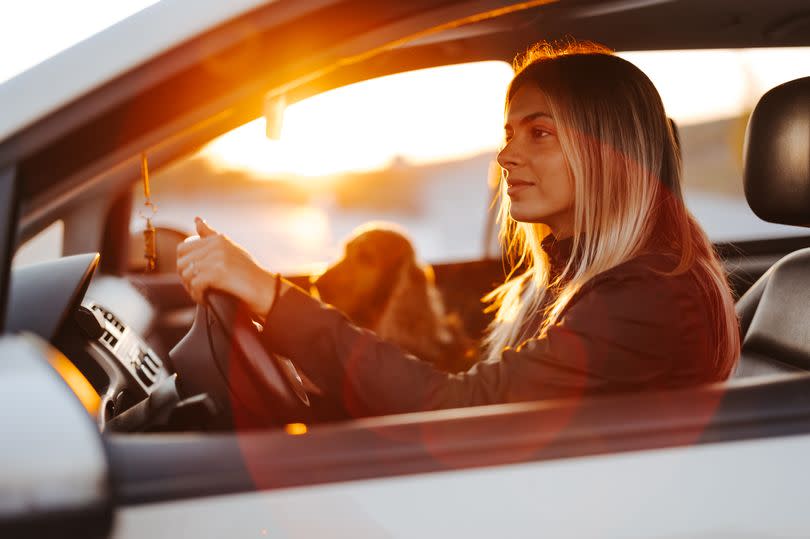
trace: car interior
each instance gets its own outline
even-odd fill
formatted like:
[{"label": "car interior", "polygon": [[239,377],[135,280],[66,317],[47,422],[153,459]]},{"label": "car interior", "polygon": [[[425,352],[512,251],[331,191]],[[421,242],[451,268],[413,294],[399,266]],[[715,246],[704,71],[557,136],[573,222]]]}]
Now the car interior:
[{"label": "car interior", "polygon": [[[142,152],[156,170],[189,155],[213,138],[261,115],[268,96],[284,96],[289,103],[353,82],[418,68],[494,59],[508,61],[534,41],[572,36],[602,42],[621,51],[810,46],[810,15],[804,0],[752,1],[742,8],[734,0],[681,0],[669,2],[534,2],[510,10],[490,1],[487,17],[470,17],[461,2],[428,2],[363,8],[357,17],[359,1],[338,3],[330,14],[274,23],[272,5],[256,16],[229,23],[189,44],[164,54],[153,67],[136,68],[0,146],[0,163],[14,163],[17,181],[16,246],[59,219],[64,225],[63,258],[11,270],[5,331],[34,333],[54,344],[79,370],[95,391],[94,419],[105,436],[118,501],[127,504],[346,480],[807,432],[801,420],[810,413],[810,340],[804,323],[810,299],[804,283],[810,276],[810,234],[776,239],[715,244],[729,270],[743,337],[742,359],[732,381],[659,395],[625,395],[573,402],[539,402],[372,418],[353,418],[334,401],[308,388],[289,361],[268,353],[257,340],[250,318],[234,302],[214,297],[207,306],[195,306],[174,273],[174,249],[184,234],[168,228],[156,230],[157,272],[144,272],[141,246],[129,230]],[[810,224],[810,77],[780,85],[763,96],[752,115],[745,139],[744,192],[753,211],[765,221],[798,226]],[[468,333],[480,338],[490,319],[478,300],[504,277],[503,260],[499,258],[433,264],[437,285],[448,307],[459,314]],[[213,69],[193,53],[205,45],[222,69]],[[413,14],[426,9],[434,18],[427,33]],[[273,57],[273,70],[252,70],[258,58]],[[286,275],[291,281],[306,287],[312,275]],[[353,24],[329,25],[332,17],[344,17]]]}]

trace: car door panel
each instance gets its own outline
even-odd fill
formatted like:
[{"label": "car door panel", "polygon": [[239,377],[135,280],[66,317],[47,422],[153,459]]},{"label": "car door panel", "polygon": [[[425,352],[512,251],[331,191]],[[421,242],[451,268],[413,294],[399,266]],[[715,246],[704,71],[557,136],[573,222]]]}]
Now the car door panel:
[{"label": "car door panel", "polygon": [[[201,498],[170,503],[127,506],[118,510],[113,537],[123,539],[147,536],[157,538],[181,534],[202,538],[267,536],[274,537],[584,537],[625,538],[805,538],[810,519],[799,494],[810,479],[810,472],[792,465],[810,450],[810,436],[804,436],[638,452],[563,460],[338,483],[309,487]],[[774,492],[785,493],[774,504]]]}]

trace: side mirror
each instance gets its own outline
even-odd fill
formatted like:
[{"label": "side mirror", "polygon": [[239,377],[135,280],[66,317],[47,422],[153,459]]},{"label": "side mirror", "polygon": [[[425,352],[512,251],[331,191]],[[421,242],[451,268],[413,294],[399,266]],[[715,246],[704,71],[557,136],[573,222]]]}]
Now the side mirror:
[{"label": "side mirror", "polygon": [[263,112],[266,123],[266,137],[272,140],[280,140],[283,124],[284,113],[287,105],[285,95],[275,95],[266,97],[264,101],[264,108]]}]

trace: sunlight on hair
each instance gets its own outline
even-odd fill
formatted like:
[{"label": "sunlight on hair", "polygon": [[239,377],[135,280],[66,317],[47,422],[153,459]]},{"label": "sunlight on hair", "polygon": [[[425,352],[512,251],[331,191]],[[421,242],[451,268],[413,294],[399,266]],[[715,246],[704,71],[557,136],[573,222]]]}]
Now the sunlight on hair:
[{"label": "sunlight on hair", "polygon": [[481,62],[414,71],[366,81],[321,94],[287,107],[280,141],[266,139],[264,119],[255,120],[215,140],[203,152],[219,167],[249,171],[259,176],[269,177],[290,174],[318,177],[345,172],[382,169],[398,156],[412,163],[426,163],[465,157],[497,148],[502,138],[503,104],[507,85],[513,73],[509,65],[503,62]]}]

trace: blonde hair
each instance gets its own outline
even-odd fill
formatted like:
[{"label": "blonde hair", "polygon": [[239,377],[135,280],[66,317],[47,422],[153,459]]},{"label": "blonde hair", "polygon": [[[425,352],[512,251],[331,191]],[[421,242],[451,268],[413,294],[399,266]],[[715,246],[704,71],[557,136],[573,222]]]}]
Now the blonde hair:
[{"label": "blonde hair", "polygon": [[572,255],[555,283],[549,283],[549,261],[540,243],[551,230],[543,224],[518,222],[510,217],[510,203],[503,180],[499,212],[500,238],[512,269],[504,283],[484,298],[497,313],[485,339],[487,360],[497,360],[505,347],[518,345],[524,325],[542,308],[549,286],[559,286],[559,294],[547,307],[535,334],[541,336],[554,324],[577,291],[591,278],[645,252],[665,252],[678,261],[670,275],[693,272],[707,299],[710,319],[716,322],[710,341],[719,373],[727,378],[739,354],[739,331],[731,293],[723,269],[707,237],[685,206],[681,190],[681,158],[679,148],[656,88],[642,71],[602,46],[587,41],[562,45],[538,44],[515,60],[515,75],[506,94],[508,104],[520,86],[533,83],[546,94],[557,129],[558,140],[574,187],[574,219]]}]

